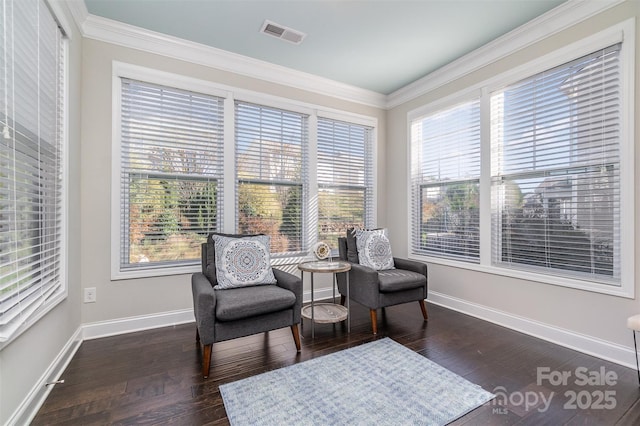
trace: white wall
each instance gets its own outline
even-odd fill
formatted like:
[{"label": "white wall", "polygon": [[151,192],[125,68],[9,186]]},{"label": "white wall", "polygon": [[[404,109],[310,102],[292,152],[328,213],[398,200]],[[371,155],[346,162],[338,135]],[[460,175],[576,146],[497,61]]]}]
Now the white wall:
[{"label": "white wall", "polygon": [[68,297],[27,330],[0,351],[0,424],[24,424],[46,391],[43,383],[54,378],[57,357],[68,350],[77,340],[81,323],[80,302],[80,266],[83,257],[80,245],[80,226],[81,222],[80,205],[80,118],[81,114],[80,101],[82,36],[77,27],[73,26],[73,19],[65,6],[61,3],[62,17],[69,25],[73,37],[70,42],[69,97],[70,112],[69,117],[69,179],[70,183],[67,195],[69,199],[69,258],[67,274]]},{"label": "white wall", "polygon": [[[316,105],[376,117],[379,123],[378,151],[384,153],[384,141],[386,114],[383,110],[246,77],[212,68],[95,40],[85,39],[83,47],[82,124],[81,218],[82,216],[81,241],[83,253],[87,253],[81,265],[81,277],[85,287],[97,287],[97,303],[82,304],[82,322],[99,329],[102,324],[132,317],[149,316],[173,312],[191,312],[192,306],[190,283],[190,274],[161,277],[110,281],[110,198],[112,131],[112,62],[117,61],[172,73]],[[380,172],[378,178],[379,220],[385,221],[385,155],[379,155],[377,167]]]},{"label": "white wall", "polygon": [[[640,304],[636,298],[640,295],[639,280],[635,280],[635,300],[606,295],[439,265],[429,263],[429,299],[512,327],[629,365],[635,366],[632,353],[633,342],[631,333],[626,327],[626,317],[640,312]],[[408,237],[407,207],[409,194],[407,184],[408,155],[407,112],[426,104],[457,92],[610,26],[628,19],[640,17],[640,1],[627,1],[598,15],[460,78],[388,111],[387,158],[388,171],[398,171],[387,175],[387,215],[394,254],[407,255]],[[636,253],[640,253],[640,220],[635,215]],[[636,141],[635,158],[636,177],[640,172],[640,150]],[[640,55],[636,54],[636,88],[635,101],[638,106],[638,66]],[[636,51],[640,46],[639,32],[637,28]],[[636,213],[640,202],[640,197],[636,197]],[[635,114],[638,119],[640,109],[636,105]]]}]

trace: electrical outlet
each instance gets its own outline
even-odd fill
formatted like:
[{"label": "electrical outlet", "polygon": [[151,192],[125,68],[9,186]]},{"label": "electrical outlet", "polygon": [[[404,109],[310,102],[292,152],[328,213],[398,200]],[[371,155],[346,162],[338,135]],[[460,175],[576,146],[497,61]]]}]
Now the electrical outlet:
[{"label": "electrical outlet", "polygon": [[97,288],[94,287],[90,288],[85,288],[84,291],[84,303],[95,303],[96,301],[96,289]]}]

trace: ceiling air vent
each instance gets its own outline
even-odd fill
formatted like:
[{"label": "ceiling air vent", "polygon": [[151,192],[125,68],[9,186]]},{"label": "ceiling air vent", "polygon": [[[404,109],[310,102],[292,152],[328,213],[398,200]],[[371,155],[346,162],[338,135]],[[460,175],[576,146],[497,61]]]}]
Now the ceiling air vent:
[{"label": "ceiling air vent", "polygon": [[267,20],[266,19],[261,29],[261,32],[268,35],[287,41],[294,44],[300,44],[306,36],[306,34]]}]

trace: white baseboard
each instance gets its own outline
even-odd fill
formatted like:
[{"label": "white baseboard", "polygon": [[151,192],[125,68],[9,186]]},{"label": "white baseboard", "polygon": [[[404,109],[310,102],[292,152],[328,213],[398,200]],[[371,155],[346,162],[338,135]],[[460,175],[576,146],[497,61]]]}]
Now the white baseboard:
[{"label": "white baseboard", "polygon": [[81,328],[78,328],[65,345],[57,356],[45,371],[41,377],[35,384],[20,405],[9,419],[6,424],[10,426],[17,425],[29,425],[55,385],[46,386],[46,383],[50,383],[60,379],[64,371],[71,360],[82,343],[81,334]]},{"label": "white baseboard", "polygon": [[195,321],[194,314],[192,309],[179,310],[118,319],[91,323],[82,324],[82,332],[83,340],[88,340],[122,334],[187,323]]},{"label": "white baseboard", "polygon": [[[83,340],[88,340],[122,334],[187,323],[195,321],[194,314],[192,309],[179,310],[118,319],[91,323],[82,324],[82,334]],[[332,298],[333,293],[331,287],[321,288],[315,290],[315,300],[318,301]],[[304,303],[310,302],[310,291],[304,291],[303,298]],[[336,297],[339,293],[336,288]]]},{"label": "white baseboard", "polygon": [[482,305],[470,302],[441,293],[430,291],[427,300],[432,303],[527,334],[568,348],[634,369],[636,368],[635,355],[633,348],[628,347],[564,329],[523,317],[501,311]]}]

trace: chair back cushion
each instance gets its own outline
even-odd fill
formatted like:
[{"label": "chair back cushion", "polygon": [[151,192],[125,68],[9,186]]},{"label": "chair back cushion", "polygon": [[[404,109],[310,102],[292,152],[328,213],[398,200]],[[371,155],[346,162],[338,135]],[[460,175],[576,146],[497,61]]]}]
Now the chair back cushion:
[{"label": "chair back cushion", "polygon": [[346,256],[346,260],[353,263],[359,263],[358,251],[357,247],[356,238],[356,228],[348,228],[346,232],[346,249],[347,247]]},{"label": "chair back cushion", "polygon": [[275,284],[276,280],[271,267],[270,258],[270,237],[266,235],[248,236],[236,238],[219,235],[213,235],[215,250],[215,259],[217,284],[214,289],[223,289],[266,284]]},{"label": "chair back cushion", "polygon": [[345,237],[338,237],[338,253],[340,260],[344,261],[348,260],[347,255],[347,241]]}]

